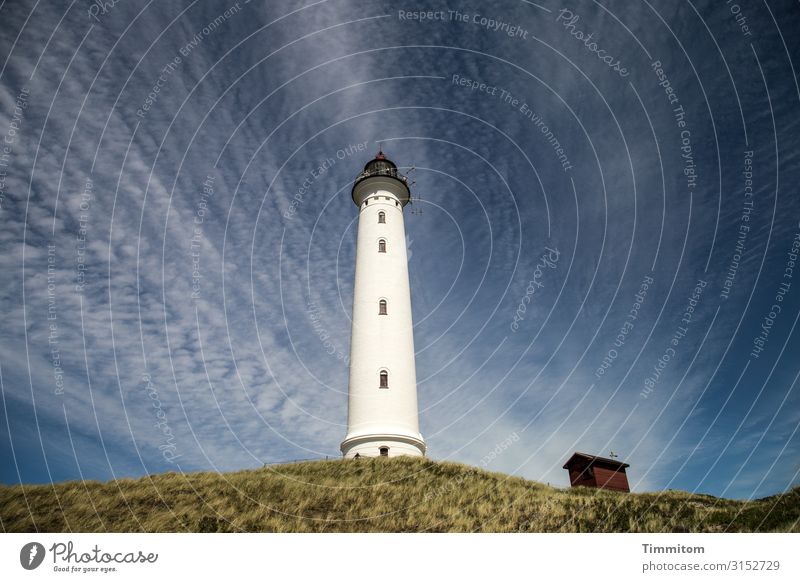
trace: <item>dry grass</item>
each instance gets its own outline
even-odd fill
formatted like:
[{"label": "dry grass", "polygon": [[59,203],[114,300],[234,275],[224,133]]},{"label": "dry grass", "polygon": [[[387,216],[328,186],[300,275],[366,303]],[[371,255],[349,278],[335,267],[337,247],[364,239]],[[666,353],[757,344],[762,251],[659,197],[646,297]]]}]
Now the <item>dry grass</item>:
[{"label": "dry grass", "polygon": [[52,485],[0,486],[0,526],[8,532],[175,532],[253,531],[262,532],[553,532],[800,531],[800,487],[779,496],[748,502],[728,500],[676,491],[653,494],[626,494],[586,489],[561,490],[498,473],[491,473],[464,465],[411,458],[372,459],[307,462],[232,473],[170,473],[106,483],[92,482],[65,482]]}]

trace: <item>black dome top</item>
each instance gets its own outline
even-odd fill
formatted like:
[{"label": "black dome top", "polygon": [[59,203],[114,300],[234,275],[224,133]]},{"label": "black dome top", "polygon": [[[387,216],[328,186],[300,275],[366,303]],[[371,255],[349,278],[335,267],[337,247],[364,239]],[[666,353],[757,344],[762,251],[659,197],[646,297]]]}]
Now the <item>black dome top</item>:
[{"label": "black dome top", "polygon": [[364,168],[363,172],[371,176],[376,175],[388,175],[393,177],[397,177],[397,166],[390,160],[386,158],[382,151],[379,151],[375,158],[367,163]]}]

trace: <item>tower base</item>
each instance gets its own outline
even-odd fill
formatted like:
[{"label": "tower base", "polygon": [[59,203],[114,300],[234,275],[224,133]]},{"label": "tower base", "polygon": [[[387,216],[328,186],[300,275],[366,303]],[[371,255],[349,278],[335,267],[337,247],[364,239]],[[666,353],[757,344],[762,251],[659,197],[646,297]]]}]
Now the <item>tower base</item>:
[{"label": "tower base", "polygon": [[404,435],[390,434],[371,434],[346,438],[340,445],[344,458],[370,457],[386,456],[390,457],[403,456],[425,456],[426,446],[423,440]]}]

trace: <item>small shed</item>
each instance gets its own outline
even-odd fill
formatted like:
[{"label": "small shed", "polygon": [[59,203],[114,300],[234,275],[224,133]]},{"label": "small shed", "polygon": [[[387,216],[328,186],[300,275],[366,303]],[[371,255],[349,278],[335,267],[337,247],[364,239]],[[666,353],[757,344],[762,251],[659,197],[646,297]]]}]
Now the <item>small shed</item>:
[{"label": "small shed", "polygon": [[569,473],[570,482],[572,487],[584,486],[610,490],[629,492],[630,491],[626,473],[626,469],[631,465],[613,459],[575,452],[563,466]]}]

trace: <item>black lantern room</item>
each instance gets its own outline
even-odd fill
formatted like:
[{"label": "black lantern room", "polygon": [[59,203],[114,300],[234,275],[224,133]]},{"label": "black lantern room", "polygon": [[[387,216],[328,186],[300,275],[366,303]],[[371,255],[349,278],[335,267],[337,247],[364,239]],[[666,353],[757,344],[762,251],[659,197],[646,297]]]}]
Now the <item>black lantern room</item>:
[{"label": "black lantern room", "polygon": [[396,164],[387,158],[382,151],[379,151],[374,159],[370,160],[364,167],[363,171],[357,176],[353,186],[353,194],[354,202],[356,199],[356,192],[360,183],[370,178],[386,178],[399,181],[403,187],[404,195],[400,195],[400,202],[404,205],[410,201],[410,194],[407,177],[399,173]]}]

